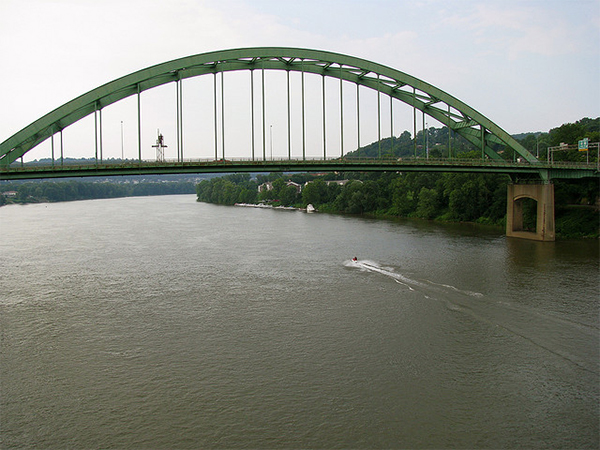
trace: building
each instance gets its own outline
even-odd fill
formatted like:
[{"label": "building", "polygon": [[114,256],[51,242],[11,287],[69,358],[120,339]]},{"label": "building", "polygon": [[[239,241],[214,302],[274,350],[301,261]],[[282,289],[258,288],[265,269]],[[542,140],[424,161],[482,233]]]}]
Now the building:
[{"label": "building", "polygon": [[302,187],[300,184],[290,181],[288,181],[287,183],[286,181],[286,186],[292,186],[296,189],[296,193],[298,194],[301,193]]},{"label": "building", "polygon": [[[266,182],[258,186],[258,192],[269,191],[273,190],[273,183],[271,182]],[[293,186],[298,194],[300,193],[302,189],[301,185],[290,180],[289,180],[285,183],[287,187],[288,186]]]},{"label": "building", "polygon": [[267,182],[258,186],[258,192],[260,193],[264,191],[271,191],[273,188],[273,186],[271,182]]}]

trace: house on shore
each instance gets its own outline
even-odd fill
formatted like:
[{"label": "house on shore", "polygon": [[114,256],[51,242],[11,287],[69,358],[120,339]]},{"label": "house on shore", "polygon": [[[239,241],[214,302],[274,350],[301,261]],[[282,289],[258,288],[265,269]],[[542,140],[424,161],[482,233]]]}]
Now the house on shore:
[{"label": "house on shore", "polygon": [[[273,190],[273,183],[271,182],[266,182],[258,186],[258,192],[269,191]],[[289,180],[284,184],[287,186],[291,186],[295,188],[297,193],[301,193],[302,187],[303,186],[290,180]]]}]

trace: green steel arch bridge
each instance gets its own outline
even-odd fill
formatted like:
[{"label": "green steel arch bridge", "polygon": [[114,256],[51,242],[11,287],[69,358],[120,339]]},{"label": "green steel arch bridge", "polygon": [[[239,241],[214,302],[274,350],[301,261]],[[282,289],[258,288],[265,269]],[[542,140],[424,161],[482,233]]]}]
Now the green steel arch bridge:
[{"label": "green steel arch bridge", "polygon": [[[426,82],[398,70],[367,60],[332,52],[295,48],[266,47],[223,50],[190,56],[148,67],[105,84],[72,100],[40,118],[0,143],[0,180],[147,174],[258,172],[275,171],[422,171],[502,173],[510,175],[515,180],[538,180],[547,185],[554,178],[599,177],[598,158],[591,163],[562,163],[540,160],[521,145],[505,131],[485,116],[453,96]],[[381,143],[382,117],[381,96],[389,96],[390,136],[394,134],[393,101],[399,101],[412,109],[415,156],[403,159],[382,157],[368,158],[349,157],[345,151],[344,128],[351,121],[357,129],[356,150],[361,146],[361,123],[366,120],[361,114],[361,87],[377,94],[377,140]],[[174,82],[176,89],[176,136],[177,158],[168,161],[161,157],[151,160],[142,158],[142,130],[141,95],[148,90]],[[214,121],[214,157],[191,159],[184,151],[183,80],[211,75],[213,79]],[[224,72],[249,71],[251,98],[251,130],[247,138],[251,141],[251,151],[243,157],[231,157],[227,149],[224,99]],[[103,159],[102,109],[130,97],[137,99],[137,158],[117,161]],[[265,117],[265,71],[282,71],[287,73],[287,157],[268,158],[266,148],[267,127]],[[421,114],[424,132],[426,115],[448,128],[448,135],[460,135],[481,152],[481,159],[469,160],[452,158],[438,159],[417,156],[417,111]],[[91,114],[94,120],[93,157],[84,164],[66,164],[63,157],[63,130]],[[322,156],[307,156],[306,129],[306,115],[315,113],[313,106],[307,112],[305,86],[306,75],[322,77],[322,86],[319,113],[322,118]],[[339,123],[335,124],[340,136],[340,151],[335,154],[328,150],[326,137],[332,125],[326,119],[326,79],[339,80]],[[301,76],[301,118],[302,152],[291,147],[292,117],[290,103],[290,75],[294,71]],[[23,164],[25,154],[49,138],[52,146],[51,164]],[[356,85],[356,115],[350,119],[344,116],[344,86]],[[518,161],[507,161],[501,153],[509,148]],[[55,135],[59,136],[60,158],[55,157]],[[260,99],[255,93],[256,77],[261,84]],[[533,193],[521,195],[540,201]],[[219,76],[221,99],[216,94]],[[263,116],[255,114],[258,105]],[[263,143],[256,148],[257,137]]]}]

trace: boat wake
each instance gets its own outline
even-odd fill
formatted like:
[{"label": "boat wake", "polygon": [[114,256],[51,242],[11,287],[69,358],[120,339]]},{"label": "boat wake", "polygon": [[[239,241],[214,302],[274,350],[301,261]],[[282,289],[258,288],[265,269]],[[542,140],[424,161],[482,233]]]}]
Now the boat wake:
[{"label": "boat wake", "polygon": [[[419,290],[423,291],[451,291],[456,292],[473,297],[483,297],[481,293],[462,290],[454,286],[436,283],[428,280],[421,281],[413,279],[395,271],[394,267],[388,267],[382,266],[376,262],[368,260],[349,260],[344,263],[345,266],[359,269],[365,271],[381,274],[394,280],[395,282],[403,285],[412,291]],[[425,292],[425,297],[430,298]]]},{"label": "boat wake", "polygon": [[[588,342],[597,336],[598,329],[577,323],[571,323],[564,319],[530,308],[488,298],[481,293],[461,289],[457,287],[428,280],[416,280],[398,272],[392,267],[386,267],[370,260],[348,260],[343,263],[346,267],[364,272],[376,273],[389,278],[427,299],[439,300],[450,310],[469,315],[474,319],[491,325],[495,328],[500,328],[564,359],[591,373],[598,374],[600,369],[596,363],[590,364],[590,361],[596,361],[597,346],[582,346],[580,342]],[[545,331],[549,329],[560,330],[550,335]],[[571,336],[571,340],[565,340],[559,336]]]}]

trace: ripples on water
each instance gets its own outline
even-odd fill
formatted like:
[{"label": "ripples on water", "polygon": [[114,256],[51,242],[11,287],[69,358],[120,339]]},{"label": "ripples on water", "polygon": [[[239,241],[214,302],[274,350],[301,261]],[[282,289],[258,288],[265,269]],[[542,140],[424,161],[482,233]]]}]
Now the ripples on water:
[{"label": "ripples on water", "polygon": [[7,207],[0,209],[0,222],[5,239],[0,242],[1,410],[0,422],[2,447],[81,448],[598,448],[598,251],[586,244],[518,242],[479,228],[443,226],[419,222],[399,222],[198,204],[191,195]]},{"label": "ripples on water", "polygon": [[[595,375],[599,375],[597,347],[592,345],[582,350],[581,345],[592,341],[598,334],[598,326],[563,318],[554,314],[548,314],[525,306],[502,301],[489,301],[482,293],[462,290],[455,286],[436,283],[430,280],[418,281],[395,271],[394,267],[381,267],[377,262],[348,260],[343,264],[347,267],[356,268],[362,271],[377,273],[394,280],[411,291],[418,291],[426,299],[434,299],[442,301],[450,310],[459,311],[475,319],[503,329],[508,332],[529,341],[535,345],[564,359]],[[581,342],[575,342],[576,348],[571,348],[565,335],[571,335],[580,334]],[[539,328],[545,328],[547,332],[539,332]]]}]

